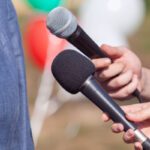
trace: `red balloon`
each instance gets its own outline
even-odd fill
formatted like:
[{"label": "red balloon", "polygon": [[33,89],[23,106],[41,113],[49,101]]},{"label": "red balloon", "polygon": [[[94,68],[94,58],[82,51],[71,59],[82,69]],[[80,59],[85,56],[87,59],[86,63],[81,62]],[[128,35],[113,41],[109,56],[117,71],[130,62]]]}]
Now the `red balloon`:
[{"label": "red balloon", "polygon": [[37,18],[32,20],[28,25],[27,30],[25,36],[25,40],[28,48],[27,49],[28,54],[29,54],[32,59],[38,66],[39,67],[43,69],[47,62],[51,63],[54,58],[59,52],[63,50],[66,45],[66,41],[62,39],[58,38],[50,33],[46,27],[46,17],[39,17]]}]

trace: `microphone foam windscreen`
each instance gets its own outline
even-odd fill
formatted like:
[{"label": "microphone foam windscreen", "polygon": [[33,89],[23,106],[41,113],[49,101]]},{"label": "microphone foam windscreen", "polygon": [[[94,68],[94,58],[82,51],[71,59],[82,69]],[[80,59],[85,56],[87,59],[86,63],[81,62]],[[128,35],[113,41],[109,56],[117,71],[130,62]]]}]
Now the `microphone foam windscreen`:
[{"label": "microphone foam windscreen", "polygon": [[77,28],[77,22],[75,17],[70,11],[63,7],[58,7],[54,9],[48,14],[47,21],[47,27],[51,32],[52,33],[59,37],[66,38],[70,36],[70,35],[74,33]]},{"label": "microphone foam windscreen", "polygon": [[80,91],[80,89],[81,87],[88,78],[89,77],[95,73],[95,68],[92,62],[87,58],[81,54],[73,50],[66,50],[62,52],[54,59],[54,60],[52,64],[52,72],[54,76],[59,83],[64,89],[73,94],[75,94]]}]

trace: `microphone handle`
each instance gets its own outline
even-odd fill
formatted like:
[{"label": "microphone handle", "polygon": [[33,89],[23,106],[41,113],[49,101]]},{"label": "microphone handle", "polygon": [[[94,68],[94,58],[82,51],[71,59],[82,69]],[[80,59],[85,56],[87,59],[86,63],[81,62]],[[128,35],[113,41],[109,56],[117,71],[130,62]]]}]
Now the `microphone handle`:
[{"label": "microphone handle", "polygon": [[141,145],[143,146],[143,150],[150,150],[150,139],[148,139]]},{"label": "microphone handle", "polygon": [[69,37],[67,39],[69,42],[81,51],[87,56],[90,58],[100,57],[102,58],[106,58],[108,57],[107,54],[106,54],[102,51],[101,51],[99,46],[85,33],[87,32],[83,32],[85,31],[78,25],[76,31]]},{"label": "microphone handle", "polygon": [[[90,58],[109,58],[109,56],[101,50],[99,46],[90,38],[88,34],[86,34],[86,32],[78,25],[76,30],[71,36],[67,38],[68,41],[82,52],[87,56]],[[139,89],[136,89],[133,94],[133,96],[137,97],[137,99],[138,99],[141,104],[143,100],[142,99],[139,91],[137,90]]]},{"label": "microphone handle", "polygon": [[137,129],[136,125],[130,122],[126,119],[124,111],[120,108],[120,107],[106,92],[101,86],[99,82],[96,80],[94,76],[90,76],[85,82],[81,88],[80,91],[89,99],[98,107],[104,112],[108,114],[115,123],[122,123],[124,125],[125,131],[129,130],[130,129],[136,130]]},{"label": "microphone handle", "polygon": [[99,108],[104,112],[108,114],[115,123],[119,123],[123,124],[125,132],[130,129],[134,130],[135,134],[135,136],[137,139],[137,141],[139,141],[142,143],[144,150],[150,150],[150,139],[145,136],[140,130],[138,130],[136,125],[132,122],[127,120],[124,112],[120,107],[106,92],[101,86],[98,81],[93,77],[95,76],[90,76],[85,82],[81,88],[80,91],[89,99]]}]

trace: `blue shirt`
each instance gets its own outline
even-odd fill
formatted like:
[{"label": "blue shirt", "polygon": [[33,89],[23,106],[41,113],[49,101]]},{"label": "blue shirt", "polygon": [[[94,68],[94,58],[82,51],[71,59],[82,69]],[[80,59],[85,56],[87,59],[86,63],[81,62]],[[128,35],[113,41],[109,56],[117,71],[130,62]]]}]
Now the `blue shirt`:
[{"label": "blue shirt", "polygon": [[18,24],[16,13],[12,4],[11,0],[0,0],[0,150],[32,150],[34,149],[31,131],[29,118],[27,98],[26,87],[24,60],[23,51],[19,29]]}]

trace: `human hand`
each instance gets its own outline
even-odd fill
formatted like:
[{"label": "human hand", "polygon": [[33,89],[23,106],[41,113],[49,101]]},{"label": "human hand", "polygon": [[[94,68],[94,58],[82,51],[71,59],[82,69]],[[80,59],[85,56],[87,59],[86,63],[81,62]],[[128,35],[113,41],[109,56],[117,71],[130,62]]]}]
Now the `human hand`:
[{"label": "human hand", "polygon": [[[123,106],[122,108],[126,114],[126,118],[131,121],[135,123],[142,132],[150,138],[150,101],[149,103],[137,104],[127,106]],[[142,150],[142,146],[140,142],[136,142],[135,137],[134,130],[133,132],[130,128],[123,136],[123,139],[127,144],[134,143],[135,149],[136,150]],[[124,128],[122,124],[114,123],[112,126],[112,131],[115,133],[120,133],[124,131]],[[104,114],[102,115],[102,119],[104,122],[108,122],[109,120],[109,119],[108,115]]]},{"label": "human hand", "polygon": [[113,47],[106,45],[102,45],[101,48],[101,50],[105,52],[113,62],[113,63],[108,66],[104,67],[102,67],[101,63],[101,59],[94,59],[93,62],[95,65],[97,69],[97,73],[96,75],[100,81],[105,90],[108,92],[111,97],[122,100],[123,99],[129,99],[134,91],[138,88],[139,91],[141,91],[143,87],[142,86],[142,67],[141,62],[139,59],[133,52],[126,48],[122,47]]}]

